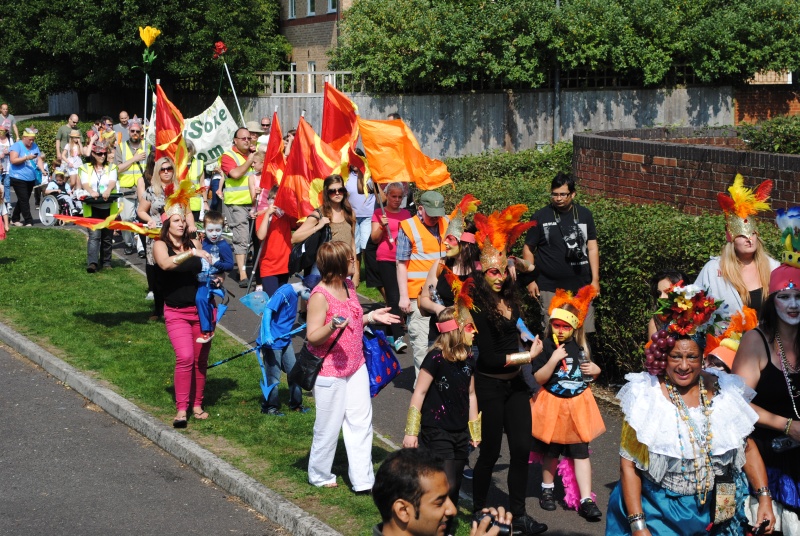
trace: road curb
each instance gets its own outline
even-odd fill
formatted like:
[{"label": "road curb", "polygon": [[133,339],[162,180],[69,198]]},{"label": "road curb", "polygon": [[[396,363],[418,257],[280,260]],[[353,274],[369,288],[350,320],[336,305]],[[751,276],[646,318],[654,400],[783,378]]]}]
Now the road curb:
[{"label": "road curb", "polygon": [[51,375],[95,404],[112,416],[149,439],[171,455],[188,465],[226,491],[240,498],[253,508],[294,535],[311,536],[321,535],[326,536],[342,535],[286,499],[157,419],[117,393],[100,385],[80,371],[42,348],[0,321],[0,340],[31,361],[40,366]]}]

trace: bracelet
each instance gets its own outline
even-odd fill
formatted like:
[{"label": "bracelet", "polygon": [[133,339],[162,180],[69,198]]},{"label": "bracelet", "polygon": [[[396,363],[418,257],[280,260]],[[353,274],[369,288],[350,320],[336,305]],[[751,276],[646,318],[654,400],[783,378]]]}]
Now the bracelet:
[{"label": "bracelet", "polygon": [[373,313],[372,311],[368,313],[367,318],[367,322],[368,324],[372,324],[375,322],[374,319]]},{"label": "bracelet", "polygon": [[468,427],[470,436],[473,441],[477,442],[481,442],[481,430],[482,412],[479,413],[476,419],[468,422]]},{"label": "bracelet", "polygon": [[192,251],[188,251],[174,256],[172,259],[173,264],[178,265],[182,264],[184,262],[193,256],[193,252]]},{"label": "bracelet", "polygon": [[783,434],[788,436],[790,433],[791,424],[793,423],[793,418],[788,418],[786,425],[784,429]]},{"label": "bracelet", "polygon": [[768,486],[764,486],[755,490],[755,494],[758,496],[766,496],[771,498],[772,496]]},{"label": "bracelet", "polygon": [[627,520],[629,524],[639,520],[644,520],[646,515],[642,512],[630,515],[627,516]]},{"label": "bracelet", "polygon": [[526,364],[530,363],[532,359],[530,353],[531,352],[517,352],[519,353],[507,354],[506,359],[506,366],[513,366]]},{"label": "bracelet", "polygon": [[646,529],[647,528],[646,523],[644,519],[639,519],[630,524],[631,532],[633,533],[637,531]]},{"label": "bracelet", "polygon": [[407,420],[405,428],[405,434],[411,436],[418,436],[420,431],[421,423],[421,412],[415,406],[411,405],[408,410],[407,416]]}]

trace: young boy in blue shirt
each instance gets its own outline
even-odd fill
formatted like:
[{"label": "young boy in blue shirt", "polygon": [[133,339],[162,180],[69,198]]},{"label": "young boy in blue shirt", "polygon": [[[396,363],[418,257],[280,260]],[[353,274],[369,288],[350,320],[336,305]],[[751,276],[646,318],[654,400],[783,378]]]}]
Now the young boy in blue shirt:
[{"label": "young boy in blue shirt", "polygon": [[203,219],[204,229],[204,238],[202,242],[202,249],[212,255],[213,263],[209,266],[204,266],[204,271],[198,276],[205,283],[198,288],[196,296],[196,302],[202,335],[196,339],[197,343],[203,344],[207,343],[213,338],[216,324],[215,310],[216,306],[214,296],[224,297],[224,293],[220,288],[224,280],[224,273],[233,269],[233,253],[231,247],[222,237],[222,231],[224,220],[222,214],[216,211],[207,211]]},{"label": "young boy in blue shirt", "polygon": [[[267,384],[270,388],[267,398],[262,398],[261,405],[261,412],[273,416],[285,416],[280,410],[280,403],[278,395],[278,384],[280,380],[281,371],[289,373],[294,366],[296,360],[290,333],[294,325],[297,314],[298,293],[305,289],[301,283],[285,284],[278,288],[265,306],[259,339],[267,377]],[[309,409],[302,405],[302,388],[298,385],[289,382],[289,410],[302,413],[306,413]]]}]

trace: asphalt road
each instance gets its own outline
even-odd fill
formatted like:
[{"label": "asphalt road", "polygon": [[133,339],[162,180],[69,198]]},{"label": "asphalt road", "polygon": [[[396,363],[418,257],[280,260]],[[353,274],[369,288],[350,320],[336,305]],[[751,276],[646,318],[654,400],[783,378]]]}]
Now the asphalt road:
[{"label": "asphalt road", "polygon": [[25,359],[0,345],[0,511],[0,534],[22,536],[64,534],[98,535],[125,534],[148,535],[181,534],[284,535],[288,533],[222,490],[86,400]]}]

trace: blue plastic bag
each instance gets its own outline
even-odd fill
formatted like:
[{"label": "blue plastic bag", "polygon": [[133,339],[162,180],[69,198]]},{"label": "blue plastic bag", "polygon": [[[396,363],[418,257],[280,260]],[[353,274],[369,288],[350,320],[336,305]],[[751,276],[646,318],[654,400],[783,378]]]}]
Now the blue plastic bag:
[{"label": "blue plastic bag", "polygon": [[365,360],[369,375],[370,387],[370,396],[374,397],[402,371],[401,367],[388,342],[383,331],[365,329],[363,337],[363,348]]}]

